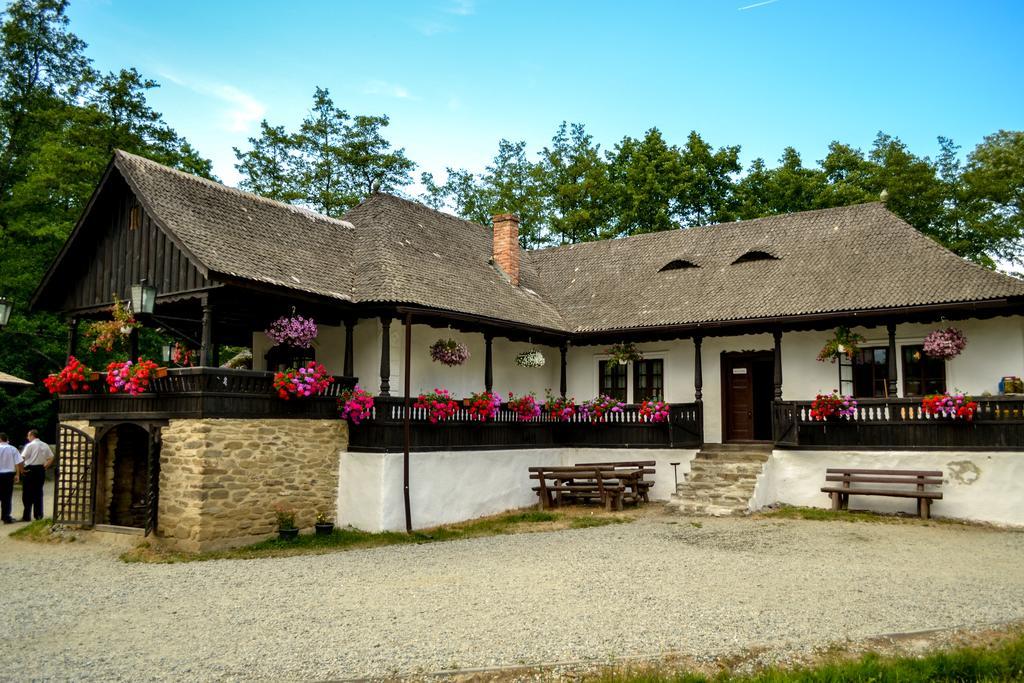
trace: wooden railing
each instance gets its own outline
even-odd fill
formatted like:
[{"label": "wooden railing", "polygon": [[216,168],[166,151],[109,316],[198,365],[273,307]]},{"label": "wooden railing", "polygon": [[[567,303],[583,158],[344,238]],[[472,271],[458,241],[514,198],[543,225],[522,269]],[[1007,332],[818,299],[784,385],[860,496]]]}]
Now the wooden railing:
[{"label": "wooden railing", "polygon": [[[426,410],[410,408],[410,449],[414,451],[469,450],[573,447],[660,448],[697,448],[702,442],[702,407],[700,403],[671,404],[669,422],[652,422],[639,413],[639,405],[625,405],[622,413],[610,413],[603,422],[592,422],[576,416],[564,422],[547,414],[525,421],[503,405],[494,419],[486,421],[473,420],[467,408],[460,407],[453,417],[434,424],[430,422]],[[370,418],[351,428],[349,448],[355,451],[386,452],[401,452],[404,447],[405,410],[402,398],[378,398]]]},{"label": "wooden railing", "polygon": [[328,419],[338,417],[337,399],[341,392],[355,385],[355,378],[336,376],[325,394],[311,398],[281,400],[273,390],[273,373],[256,371],[201,367],[169,369],[165,377],[153,378],[147,393],[135,396],[108,393],[102,383],[98,383],[94,393],[60,395],[59,400],[59,413],[62,420],[78,419],[101,420],[105,419],[134,420],[185,418],[295,418]]},{"label": "wooden railing", "polygon": [[978,410],[970,421],[926,414],[923,410],[920,398],[884,399],[860,399],[852,417],[819,421],[811,418],[811,401],[781,401],[773,406],[774,442],[783,447],[819,448],[1014,450],[1024,450],[1024,400],[1013,397],[983,397],[974,399],[978,404]]}]

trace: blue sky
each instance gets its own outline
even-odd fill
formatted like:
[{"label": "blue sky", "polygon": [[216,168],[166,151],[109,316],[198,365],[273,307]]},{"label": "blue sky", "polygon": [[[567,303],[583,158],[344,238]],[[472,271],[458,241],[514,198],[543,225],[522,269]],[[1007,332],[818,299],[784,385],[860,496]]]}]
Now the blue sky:
[{"label": "blue sky", "polygon": [[315,85],[328,87],[337,104],[352,113],[387,114],[392,120],[387,135],[424,169],[442,175],[445,165],[481,170],[495,153],[498,138],[525,139],[533,152],[547,143],[561,120],[581,121],[604,147],[655,126],[679,144],[693,128],[714,145],[741,144],[744,163],[758,156],[774,162],[787,144],[797,148],[807,163],[821,158],[833,138],[866,148],[880,129],[903,138],[918,154],[935,155],[937,135],[950,136],[968,150],[990,132],[1024,128],[1024,50],[1019,31],[1024,22],[1024,2],[891,2],[803,0],[683,0],[676,2],[629,2],[450,0],[411,2],[280,2],[72,0],[72,29],[89,43],[88,53],[102,70],[134,66],[163,85],[150,99],[167,121],[214,161],[217,175],[234,185],[232,145],[244,146],[262,118],[294,127],[308,109]]}]

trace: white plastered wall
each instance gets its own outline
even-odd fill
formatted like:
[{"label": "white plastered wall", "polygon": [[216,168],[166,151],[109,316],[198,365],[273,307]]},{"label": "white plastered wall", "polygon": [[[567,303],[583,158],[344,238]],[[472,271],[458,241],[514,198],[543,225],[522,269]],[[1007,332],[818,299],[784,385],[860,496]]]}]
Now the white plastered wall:
[{"label": "white plastered wall", "polygon": [[[682,480],[696,454],[696,449],[612,449],[557,448],[539,449],[410,453],[410,503],[414,528],[425,528],[462,521],[536,504],[535,482],[529,479],[528,468],[532,466],[555,466],[589,462],[608,462],[626,460],[654,460],[656,473],[650,494],[653,500],[667,500],[676,487],[671,463],[678,462],[678,478]],[[405,528],[402,476],[403,454],[360,453],[348,452],[342,454],[339,468],[338,523],[370,531],[401,530]]]},{"label": "white plastered wall", "polygon": [[[750,508],[756,510],[775,503],[826,509],[832,505],[828,495],[819,491],[825,484],[825,469],[831,467],[882,469],[936,470],[944,472],[943,499],[932,504],[933,516],[1024,526],[1024,452],[890,451],[880,452],[820,451],[799,451],[775,450],[769,459],[757,484]],[[874,511],[916,513],[916,500],[873,496],[851,496],[850,509],[865,509]]]}]

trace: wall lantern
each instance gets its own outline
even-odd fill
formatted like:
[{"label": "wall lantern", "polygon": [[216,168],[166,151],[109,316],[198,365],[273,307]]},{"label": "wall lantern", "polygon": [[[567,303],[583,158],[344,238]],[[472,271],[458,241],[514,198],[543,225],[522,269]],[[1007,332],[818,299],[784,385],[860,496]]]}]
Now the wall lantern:
[{"label": "wall lantern", "polygon": [[147,284],[147,280],[144,277],[139,283],[131,286],[130,299],[130,303],[132,311],[138,314],[152,314],[155,306],[156,291],[156,287]]},{"label": "wall lantern", "polygon": [[173,344],[168,343],[161,346],[161,358],[164,363],[170,363],[173,351]]},{"label": "wall lantern", "polygon": [[0,297],[0,328],[4,327],[8,324],[13,307],[13,304],[5,297]]}]

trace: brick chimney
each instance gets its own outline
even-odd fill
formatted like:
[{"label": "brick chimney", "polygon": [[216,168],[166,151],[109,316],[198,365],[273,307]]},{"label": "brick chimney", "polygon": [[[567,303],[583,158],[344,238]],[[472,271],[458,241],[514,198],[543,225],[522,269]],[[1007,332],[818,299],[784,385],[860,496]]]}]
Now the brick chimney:
[{"label": "brick chimney", "polygon": [[510,279],[514,287],[519,285],[520,266],[519,235],[519,217],[514,214],[500,214],[492,216],[493,226],[493,261]]}]

